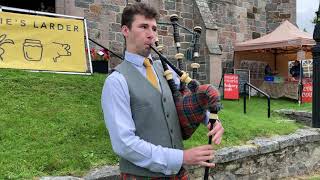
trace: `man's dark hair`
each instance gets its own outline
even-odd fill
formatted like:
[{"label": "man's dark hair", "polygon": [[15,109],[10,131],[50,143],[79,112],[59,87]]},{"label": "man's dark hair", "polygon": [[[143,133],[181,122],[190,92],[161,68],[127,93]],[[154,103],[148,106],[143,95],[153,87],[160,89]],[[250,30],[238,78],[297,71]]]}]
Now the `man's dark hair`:
[{"label": "man's dark hair", "polygon": [[135,15],[140,15],[144,16],[149,19],[154,19],[158,20],[159,16],[157,10],[149,5],[139,2],[134,3],[134,4],[126,6],[123,11],[122,15],[121,24],[121,28],[124,24],[125,25],[130,29],[131,29],[132,23],[134,19],[133,19]]}]

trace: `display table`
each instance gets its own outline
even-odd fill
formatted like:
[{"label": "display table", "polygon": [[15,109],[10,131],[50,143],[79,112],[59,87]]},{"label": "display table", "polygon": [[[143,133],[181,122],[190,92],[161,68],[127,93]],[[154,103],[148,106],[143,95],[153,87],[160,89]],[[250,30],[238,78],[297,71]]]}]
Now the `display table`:
[{"label": "display table", "polygon": [[270,95],[271,98],[276,98],[285,97],[298,100],[298,90],[299,86],[298,85],[298,81],[287,81],[280,83],[275,83],[267,81],[264,81],[260,87],[258,88],[260,89],[269,95]]}]

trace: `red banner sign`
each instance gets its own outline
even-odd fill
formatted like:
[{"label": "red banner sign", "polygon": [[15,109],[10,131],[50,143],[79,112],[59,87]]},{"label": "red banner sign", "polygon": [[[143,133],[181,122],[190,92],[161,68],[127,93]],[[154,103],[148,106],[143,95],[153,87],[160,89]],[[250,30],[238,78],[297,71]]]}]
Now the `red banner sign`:
[{"label": "red banner sign", "polygon": [[237,74],[224,74],[224,99],[239,99],[239,75]]},{"label": "red banner sign", "polygon": [[311,103],[312,101],[312,83],[308,82],[310,83],[307,83],[303,84],[302,97],[302,103]]}]

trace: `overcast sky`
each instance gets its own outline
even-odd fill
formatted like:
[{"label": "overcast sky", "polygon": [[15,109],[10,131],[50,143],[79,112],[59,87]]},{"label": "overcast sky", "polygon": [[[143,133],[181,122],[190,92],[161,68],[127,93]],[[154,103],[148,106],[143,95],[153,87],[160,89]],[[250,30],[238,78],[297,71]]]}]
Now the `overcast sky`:
[{"label": "overcast sky", "polygon": [[317,15],[315,13],[318,9],[320,0],[296,0],[297,4],[297,25],[300,27],[298,28],[302,30],[305,28],[308,32],[312,34],[315,25],[313,24],[312,23],[313,18]]}]

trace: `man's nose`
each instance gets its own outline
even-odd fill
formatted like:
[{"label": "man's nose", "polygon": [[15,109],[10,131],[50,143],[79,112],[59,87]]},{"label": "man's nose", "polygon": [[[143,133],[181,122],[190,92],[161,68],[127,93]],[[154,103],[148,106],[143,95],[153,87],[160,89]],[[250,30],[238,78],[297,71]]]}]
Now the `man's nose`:
[{"label": "man's nose", "polygon": [[147,32],[147,38],[151,39],[155,38],[156,34],[156,33],[153,29],[149,28]]}]

